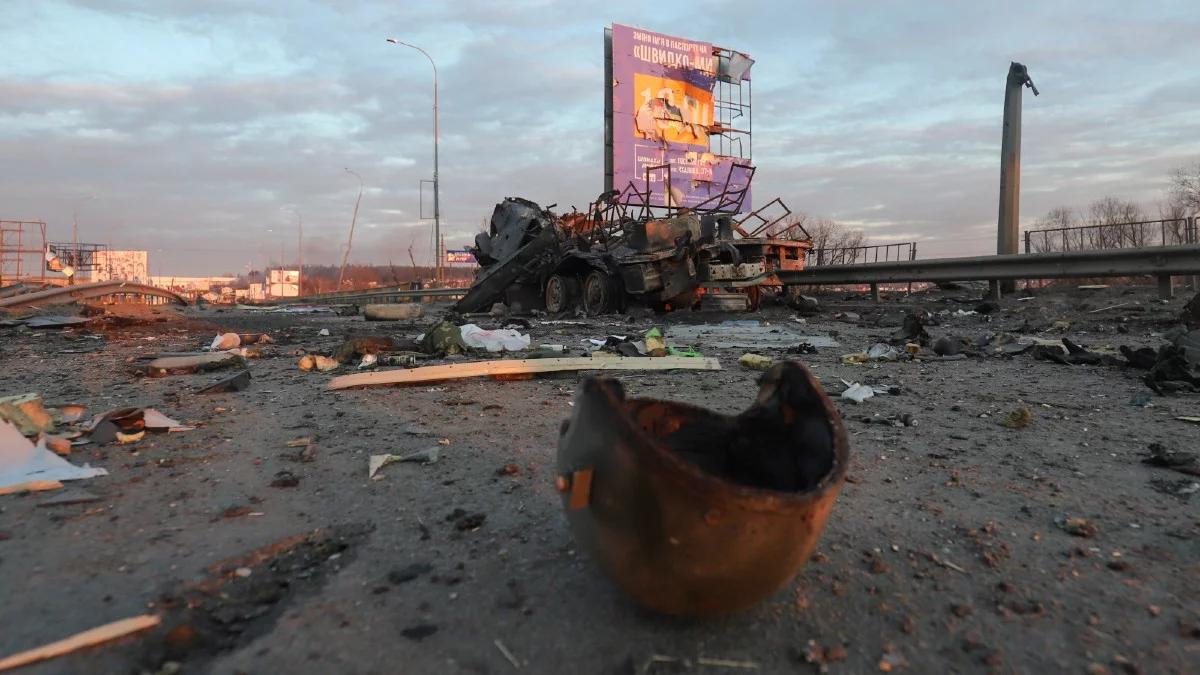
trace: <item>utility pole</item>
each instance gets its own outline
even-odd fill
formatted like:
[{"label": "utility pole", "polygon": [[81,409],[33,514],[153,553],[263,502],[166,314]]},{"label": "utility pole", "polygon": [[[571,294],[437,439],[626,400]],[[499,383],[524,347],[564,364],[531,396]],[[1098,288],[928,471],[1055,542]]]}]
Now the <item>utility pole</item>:
[{"label": "utility pole", "polygon": [[302,218],[301,214],[297,211],[298,227],[298,284],[298,296],[302,296],[303,270],[303,231]]},{"label": "utility pole", "polygon": [[359,179],[360,186],[353,210],[352,221],[350,227],[349,236],[343,258],[338,280],[337,290],[342,290],[343,279],[351,249],[356,220],[363,191],[363,179],[359,174],[345,167],[345,171]]},{"label": "utility pole", "polygon": [[[1011,61],[1006,83],[1003,122],[997,241],[997,255],[1018,254],[1019,230],[1020,162],[1022,119],[1022,101],[1023,87],[1029,87],[1035,96],[1039,95],[1025,65]],[[993,298],[998,297],[1001,291],[1012,292],[1016,282],[1008,281],[1003,282],[991,281]]]},{"label": "utility pole", "polygon": [[[433,69],[433,125],[434,147],[433,186],[434,216],[434,241],[436,249],[440,240],[440,216],[438,159],[439,131],[438,96],[438,77],[436,65],[430,55],[420,47],[392,38],[387,38],[387,42],[412,48],[423,54],[429,61]],[[442,260],[435,250],[435,281],[440,283],[442,279]]]}]

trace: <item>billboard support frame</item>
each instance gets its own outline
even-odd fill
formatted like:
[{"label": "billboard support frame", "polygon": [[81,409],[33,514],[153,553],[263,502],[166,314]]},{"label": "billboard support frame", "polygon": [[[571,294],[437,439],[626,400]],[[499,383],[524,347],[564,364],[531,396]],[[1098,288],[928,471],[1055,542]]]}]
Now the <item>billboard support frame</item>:
[{"label": "billboard support frame", "polygon": [[[744,173],[745,185],[734,172],[752,165],[752,92],[749,73],[754,61],[748,55],[705,42],[675,37],[617,24],[604,28],[604,193],[616,192],[618,201],[638,197],[642,210],[674,212],[684,208],[689,210],[739,213],[752,207],[749,181],[753,171]],[[672,165],[660,197],[648,179],[663,163]],[[617,191],[617,184],[631,184]]]}]

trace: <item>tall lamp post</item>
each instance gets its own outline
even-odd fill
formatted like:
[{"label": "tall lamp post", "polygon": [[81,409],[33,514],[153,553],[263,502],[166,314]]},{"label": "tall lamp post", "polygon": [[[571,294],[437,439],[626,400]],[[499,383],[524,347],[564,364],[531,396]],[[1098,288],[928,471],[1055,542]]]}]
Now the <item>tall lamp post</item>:
[{"label": "tall lamp post", "polygon": [[359,181],[360,187],[353,211],[352,220],[349,232],[348,242],[344,253],[338,280],[337,290],[342,290],[344,275],[351,249],[356,220],[363,191],[363,179],[358,173],[348,168],[344,168],[346,172],[356,177]]},{"label": "tall lamp post", "polygon": [[434,235],[435,279],[439,283],[442,279],[442,265],[440,229],[438,156],[439,130],[438,101],[438,79],[436,65],[430,55],[420,47],[392,38],[387,38],[387,42],[392,44],[410,47],[418,51],[428,59],[433,69],[433,124],[434,146],[433,191],[434,215]]}]

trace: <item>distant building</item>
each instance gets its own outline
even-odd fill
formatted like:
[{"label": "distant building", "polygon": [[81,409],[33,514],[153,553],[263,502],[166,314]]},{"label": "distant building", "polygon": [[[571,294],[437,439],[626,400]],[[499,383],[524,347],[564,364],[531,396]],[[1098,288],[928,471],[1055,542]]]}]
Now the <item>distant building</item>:
[{"label": "distant building", "polygon": [[224,287],[229,286],[236,281],[236,277],[195,277],[173,276],[154,276],[149,278],[151,285],[183,293],[194,293],[203,294],[208,292],[215,287],[219,291]]},{"label": "distant building", "polygon": [[299,288],[300,274],[298,270],[273,269],[268,271],[267,283],[267,297],[295,297],[299,296]]}]

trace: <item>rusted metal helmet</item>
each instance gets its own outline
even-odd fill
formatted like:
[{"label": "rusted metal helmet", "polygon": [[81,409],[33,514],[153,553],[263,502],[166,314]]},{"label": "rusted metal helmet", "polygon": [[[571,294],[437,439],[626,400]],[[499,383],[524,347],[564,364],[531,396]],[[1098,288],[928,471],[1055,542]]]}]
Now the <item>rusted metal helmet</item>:
[{"label": "rusted metal helmet", "polygon": [[558,482],[574,539],[627,593],[644,606],[663,613],[684,616],[720,615],[743,610],[788,584],[813,551],[843,481],[849,460],[848,438],[836,409],[806,367],[796,362],[782,362],[764,374],[756,403],[740,415],[728,416],[687,404],[647,399],[627,399],[619,381],[606,378],[587,378],[577,395],[573,417],[561,429],[557,456]]}]

